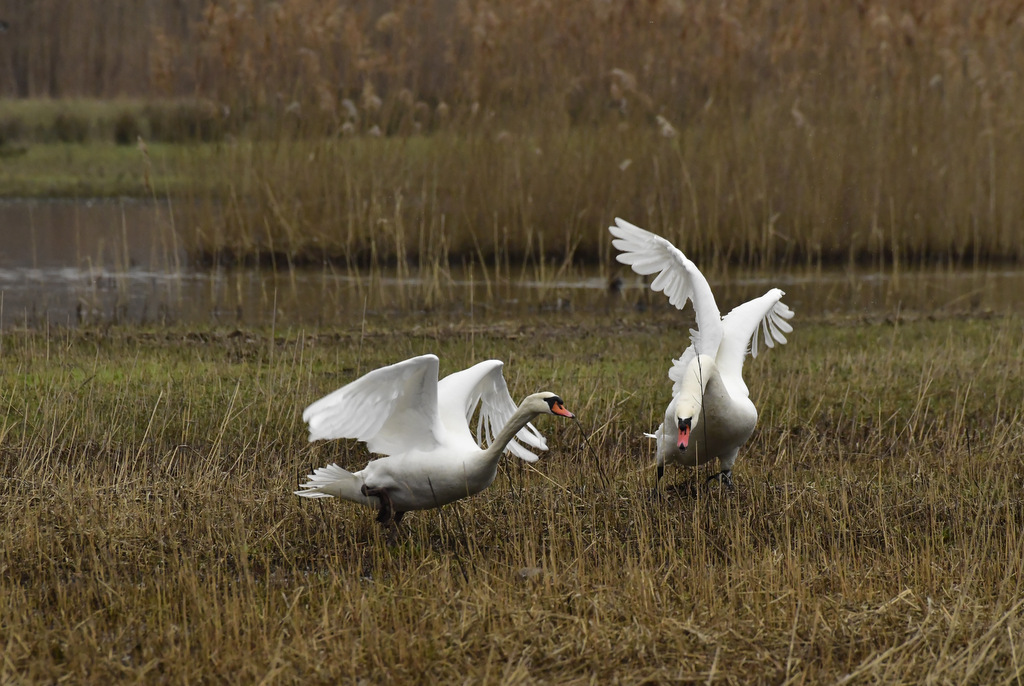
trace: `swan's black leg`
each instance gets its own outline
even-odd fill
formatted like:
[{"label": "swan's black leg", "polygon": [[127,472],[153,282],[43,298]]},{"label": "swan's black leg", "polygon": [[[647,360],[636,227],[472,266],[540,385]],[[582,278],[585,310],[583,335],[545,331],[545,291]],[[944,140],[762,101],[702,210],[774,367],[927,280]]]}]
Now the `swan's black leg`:
[{"label": "swan's black leg", "polygon": [[731,476],[731,470],[723,470],[707,478],[706,484],[711,482],[713,480],[717,480],[723,485],[731,489],[734,488]]},{"label": "swan's black leg", "polygon": [[[361,488],[362,495],[369,497],[377,497],[380,503],[380,507],[376,521],[384,525],[388,525],[394,522],[397,523],[396,516],[392,502],[386,490],[379,488],[368,488],[364,483]],[[398,513],[398,520],[400,518],[402,513]]]},{"label": "swan's black leg", "polygon": [[660,482],[664,474],[664,465],[659,463],[657,466],[657,475],[654,487],[651,489],[650,496],[652,500],[656,501],[660,500],[662,495],[660,487]]},{"label": "swan's black leg", "polygon": [[403,517],[407,513],[404,511],[398,511],[400,512],[395,512],[393,521],[396,526],[399,524]]}]

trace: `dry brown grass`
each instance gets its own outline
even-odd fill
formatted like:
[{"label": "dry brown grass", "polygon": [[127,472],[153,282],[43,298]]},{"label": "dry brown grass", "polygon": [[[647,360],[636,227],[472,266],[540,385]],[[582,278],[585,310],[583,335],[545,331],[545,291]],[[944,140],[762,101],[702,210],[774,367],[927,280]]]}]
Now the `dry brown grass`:
[{"label": "dry brown grass", "polygon": [[[667,399],[666,361],[681,348],[678,316],[616,314],[595,323],[571,319],[469,326],[466,322],[407,320],[401,332],[372,321],[361,331],[201,333],[122,330],[5,334],[0,359],[4,388],[0,430],[0,681],[208,681],[599,682],[1015,683],[1024,673],[1022,435],[1022,322],[1016,319],[877,322],[801,322],[789,345],[748,364],[747,379],[762,413],[759,428],[737,464],[737,491],[690,494],[686,484],[703,478],[676,468],[666,478],[679,487],[652,501],[651,448],[640,432],[653,427]],[[340,502],[312,503],[290,495],[299,476],[330,459],[355,467],[366,459],[357,446],[306,443],[298,408],[363,371],[428,349],[441,355],[443,372],[489,356],[503,357],[513,396],[544,388],[558,391],[581,418],[614,486],[601,489],[578,432],[570,423],[540,422],[554,449],[534,469],[508,461],[491,489],[452,508],[410,515],[398,544],[388,546],[368,510]]]}]

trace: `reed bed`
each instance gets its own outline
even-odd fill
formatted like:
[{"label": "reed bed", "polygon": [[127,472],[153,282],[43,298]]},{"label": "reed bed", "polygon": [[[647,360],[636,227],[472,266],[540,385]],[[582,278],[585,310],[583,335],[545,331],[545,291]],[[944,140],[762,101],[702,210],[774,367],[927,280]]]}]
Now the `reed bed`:
[{"label": "reed bed", "polygon": [[[1016,682],[1024,672],[1022,442],[1022,322],[1017,318],[801,321],[789,344],[747,364],[748,383],[762,413],[758,429],[736,465],[736,491],[691,489],[705,474],[670,469],[661,498],[652,497],[652,448],[641,432],[656,426],[668,397],[667,361],[682,348],[678,315],[652,313],[480,323],[424,318],[394,326],[374,319],[348,329],[235,331],[120,328],[5,332],[0,350],[4,408],[0,427],[0,681],[306,681],[651,682]],[[440,354],[443,374],[492,355],[507,360],[506,375],[516,398],[542,388],[558,391],[577,414],[612,485],[602,487],[578,429],[569,422],[539,421],[553,448],[534,468],[508,459],[491,489],[455,506],[407,516],[397,540],[387,541],[369,511],[347,503],[302,501],[289,493],[303,474],[328,461],[359,467],[367,457],[355,443],[307,444],[299,413],[305,404],[371,368],[426,351]]]},{"label": "reed bed", "polygon": [[[603,228],[611,215],[626,215],[728,265],[1018,261],[1022,255],[1020,179],[1021,112],[1022,16],[1016,4],[880,2],[854,4],[762,3],[609,5],[605,3],[400,3],[388,9],[371,2],[338,8],[297,0],[258,10],[247,3],[211,3],[198,25],[191,74],[203,94],[229,105],[236,128],[275,145],[230,147],[215,173],[230,180],[233,192],[227,208],[208,206],[191,219],[195,253],[223,261],[267,259],[403,262],[540,259],[594,261],[607,252]],[[181,65],[181,49],[168,53],[163,63]]]},{"label": "reed bed", "polygon": [[114,2],[108,11],[89,1],[68,12],[57,2],[9,12],[10,30],[0,47],[12,69],[0,85],[17,96],[187,98],[193,103],[172,134],[219,141],[217,156],[197,155],[182,173],[207,180],[212,192],[200,192],[181,208],[192,254],[200,261],[414,263],[516,260],[595,261],[607,252],[603,226],[618,213],[667,234],[685,249],[716,255],[723,264],[912,263],[1019,261],[1024,254],[1021,158],[1024,50],[1021,9],[1016,2],[885,0],[854,3],[622,3],[377,2],[171,0],[149,3]]}]

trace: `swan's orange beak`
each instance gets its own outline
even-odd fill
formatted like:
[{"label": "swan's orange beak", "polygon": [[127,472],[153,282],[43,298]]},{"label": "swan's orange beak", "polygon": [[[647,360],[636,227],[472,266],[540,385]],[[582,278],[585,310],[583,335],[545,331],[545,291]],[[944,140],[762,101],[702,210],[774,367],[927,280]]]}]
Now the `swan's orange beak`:
[{"label": "swan's orange beak", "polygon": [[563,416],[569,418],[574,418],[575,415],[572,412],[568,411],[564,404],[560,402],[555,402],[552,406],[552,412],[557,415]]},{"label": "swan's orange beak", "polygon": [[574,414],[567,410],[562,399],[558,396],[553,394],[549,394],[544,399],[552,414],[554,414],[569,418],[574,418]]},{"label": "swan's orange beak", "polygon": [[677,443],[677,447],[681,450],[686,450],[689,443],[691,424],[691,418],[679,419],[678,424],[679,431]]}]

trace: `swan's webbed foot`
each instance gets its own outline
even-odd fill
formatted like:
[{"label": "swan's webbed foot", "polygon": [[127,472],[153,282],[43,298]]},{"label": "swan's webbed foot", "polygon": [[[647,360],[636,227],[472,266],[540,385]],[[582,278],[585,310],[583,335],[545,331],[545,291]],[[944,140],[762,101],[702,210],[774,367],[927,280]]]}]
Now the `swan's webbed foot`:
[{"label": "swan's webbed foot", "polygon": [[723,470],[711,476],[706,480],[706,484],[710,484],[711,481],[716,480],[721,484],[731,489],[735,489],[731,477],[731,470]]},{"label": "swan's webbed foot", "polygon": [[361,488],[361,493],[365,496],[378,498],[380,506],[376,521],[385,526],[397,524],[400,520],[404,512],[396,513],[392,502],[389,495],[385,489],[379,488],[370,488],[363,484]]}]

